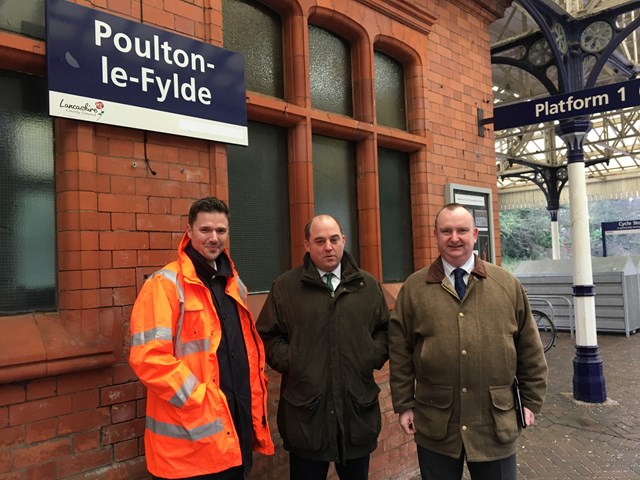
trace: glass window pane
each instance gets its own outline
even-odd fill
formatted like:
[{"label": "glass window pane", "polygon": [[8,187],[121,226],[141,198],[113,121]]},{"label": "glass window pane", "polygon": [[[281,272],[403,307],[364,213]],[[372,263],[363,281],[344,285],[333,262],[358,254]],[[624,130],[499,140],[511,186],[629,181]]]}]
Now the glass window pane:
[{"label": "glass window pane", "polygon": [[53,136],[52,120],[48,115],[48,104],[46,83],[45,79],[0,70],[0,135],[0,252],[0,313],[5,315],[35,311],[53,310],[56,306],[55,198]]},{"label": "glass window pane", "polygon": [[290,234],[288,180],[287,143],[287,133],[285,129],[255,122],[249,122],[249,147],[227,145],[228,161],[230,224],[230,241],[231,255],[242,280],[252,293],[269,291],[273,281],[277,276],[290,268],[291,245]]},{"label": "glass window pane", "polygon": [[279,98],[284,98],[283,52],[282,41],[282,23],[280,17],[276,13],[254,1],[248,0],[223,0],[223,25],[224,47],[243,54],[245,59],[245,71],[246,89]]},{"label": "glass window pane", "polygon": [[375,72],[376,104],[376,110],[377,122],[383,125],[400,129],[406,130],[406,115],[404,81],[404,71],[401,63],[386,55],[379,52],[374,52]]},{"label": "glass window pane", "polygon": [[309,25],[310,82],[312,106],[317,109],[334,112],[348,116],[353,116],[352,98],[350,45],[339,37],[319,27]]},{"label": "glass window pane", "polygon": [[12,32],[19,33],[35,38],[41,39],[45,39],[45,0],[27,0],[13,1],[0,1],[0,30],[7,30]]},{"label": "glass window pane", "polygon": [[350,142],[318,135],[313,135],[312,154],[313,158],[314,196],[314,214],[328,214],[336,218],[342,226],[346,239],[346,248],[357,261],[359,257],[359,238],[357,201],[355,145]]},{"label": "glass window pane", "polygon": [[378,149],[379,182],[380,200],[380,215],[382,250],[383,282],[402,282],[413,272],[413,252],[411,210],[409,158],[407,154],[400,152],[383,149]]}]

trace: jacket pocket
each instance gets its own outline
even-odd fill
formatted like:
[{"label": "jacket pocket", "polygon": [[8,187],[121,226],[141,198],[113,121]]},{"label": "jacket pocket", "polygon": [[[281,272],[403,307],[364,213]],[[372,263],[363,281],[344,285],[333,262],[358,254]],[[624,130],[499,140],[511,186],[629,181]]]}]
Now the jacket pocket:
[{"label": "jacket pocket", "polygon": [[453,387],[445,386],[424,385],[420,382],[417,382],[415,399],[418,404],[415,409],[416,427],[419,432],[434,440],[443,440],[447,435],[448,426],[452,412],[453,406]]},{"label": "jacket pocket", "polygon": [[492,406],[491,410],[494,421],[495,430],[498,440],[503,443],[507,443],[515,441],[519,434],[512,388],[511,386],[490,387],[490,391]]},{"label": "jacket pocket", "polygon": [[325,429],[323,416],[320,408],[320,395],[318,394],[309,398],[301,398],[286,390],[282,393],[277,421],[279,430],[285,444],[295,449],[310,451],[318,451],[321,447]]},{"label": "jacket pocket", "polygon": [[376,441],[381,429],[381,415],[378,397],[380,389],[374,382],[362,396],[356,396],[350,388],[348,391],[348,400],[345,406],[345,412],[348,429],[349,438],[352,444],[356,446],[370,444]]}]

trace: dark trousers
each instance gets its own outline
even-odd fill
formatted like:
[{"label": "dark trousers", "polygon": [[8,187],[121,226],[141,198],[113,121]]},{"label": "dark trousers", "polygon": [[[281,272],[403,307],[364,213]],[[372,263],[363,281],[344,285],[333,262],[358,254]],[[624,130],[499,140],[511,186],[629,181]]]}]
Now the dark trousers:
[{"label": "dark trousers", "polygon": [[[465,456],[464,451],[460,458],[454,458],[439,454],[426,449],[417,445],[418,457],[422,480],[454,480],[462,478]],[[516,454],[512,456],[498,460],[483,462],[467,462],[467,466],[472,480],[516,480],[516,474],[517,470],[516,461]]]},{"label": "dark trousers", "polygon": [[[290,464],[290,480],[326,480],[329,468],[329,462],[311,460],[305,459],[291,452],[289,456]],[[347,460],[345,464],[335,463],[336,471],[340,480],[366,480],[368,477],[370,455],[354,459]]]},{"label": "dark trousers", "polygon": [[[243,480],[245,479],[243,466],[239,466],[217,473],[195,476],[184,477],[178,480]],[[155,480],[167,480],[161,477],[151,476]]]}]

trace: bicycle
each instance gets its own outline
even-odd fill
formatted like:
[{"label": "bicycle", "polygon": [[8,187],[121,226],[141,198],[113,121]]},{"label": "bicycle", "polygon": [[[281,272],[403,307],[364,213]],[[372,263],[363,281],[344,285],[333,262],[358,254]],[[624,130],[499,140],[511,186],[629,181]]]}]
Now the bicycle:
[{"label": "bicycle", "polygon": [[557,329],[554,323],[548,315],[542,311],[533,309],[532,311],[532,315],[538,327],[538,329],[545,353],[555,345],[557,334]]}]

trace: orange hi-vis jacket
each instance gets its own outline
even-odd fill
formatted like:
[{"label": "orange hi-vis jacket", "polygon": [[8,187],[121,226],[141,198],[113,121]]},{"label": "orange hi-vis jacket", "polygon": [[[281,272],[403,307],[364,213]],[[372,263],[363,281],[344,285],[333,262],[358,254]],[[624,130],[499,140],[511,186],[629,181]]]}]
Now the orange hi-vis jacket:
[{"label": "orange hi-vis jacket", "polygon": [[[219,386],[219,370],[216,352],[221,339],[221,325],[214,306],[210,291],[197,277],[193,263],[183,251],[190,239],[185,234],[178,249],[178,259],[153,274],[145,283],[135,302],[131,317],[131,336],[130,365],[147,390],[145,444],[147,467],[153,475],[166,478],[180,478],[220,472],[242,464],[241,449],[226,398]],[[251,404],[253,427],[253,450],[265,454],[274,454],[274,448],[267,421],[267,382],[264,370],[265,357],[263,346],[246,303],[246,287],[242,284],[232,262],[233,276],[227,280],[226,291],[236,302],[247,353],[250,374]]]}]

